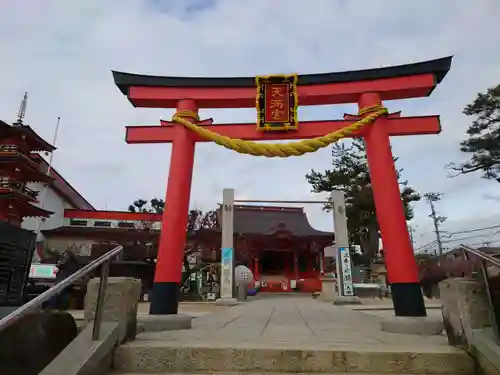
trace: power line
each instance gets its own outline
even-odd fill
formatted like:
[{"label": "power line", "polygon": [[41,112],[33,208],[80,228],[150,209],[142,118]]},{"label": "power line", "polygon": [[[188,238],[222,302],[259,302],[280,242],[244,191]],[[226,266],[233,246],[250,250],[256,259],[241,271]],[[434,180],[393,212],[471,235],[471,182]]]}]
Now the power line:
[{"label": "power line", "polygon": [[452,236],[452,235],[459,234],[472,233],[474,232],[487,230],[492,229],[500,228],[500,225],[495,225],[493,226],[485,227],[468,230],[459,231],[450,233],[443,236],[448,238]]},{"label": "power line", "polygon": [[[461,234],[471,233],[488,230],[493,229],[500,228],[500,225],[493,225],[495,226],[491,226],[478,228],[467,230],[459,231],[448,233],[440,237],[443,238],[450,238],[454,235]],[[437,243],[437,240],[434,240],[421,246],[414,250],[419,250],[426,247],[433,245]],[[442,242],[448,242],[453,241],[455,240],[446,240]]]},{"label": "power line", "polygon": [[483,246],[487,244],[488,246],[492,244],[495,244],[500,243],[500,240],[495,240],[497,241],[484,241],[476,243],[470,244],[467,245],[473,247],[474,246],[483,245]]},{"label": "power line", "polygon": [[[487,234],[478,234],[478,235],[463,237],[458,238],[454,239],[450,239],[442,241],[444,243],[460,241],[465,240],[477,238],[482,237],[483,237]],[[500,233],[500,232],[497,231],[491,235],[489,235],[490,239],[494,237],[495,235]]]},{"label": "power line", "polygon": [[419,250],[425,247],[436,244],[437,240],[434,240],[430,242],[421,246],[414,250]]}]

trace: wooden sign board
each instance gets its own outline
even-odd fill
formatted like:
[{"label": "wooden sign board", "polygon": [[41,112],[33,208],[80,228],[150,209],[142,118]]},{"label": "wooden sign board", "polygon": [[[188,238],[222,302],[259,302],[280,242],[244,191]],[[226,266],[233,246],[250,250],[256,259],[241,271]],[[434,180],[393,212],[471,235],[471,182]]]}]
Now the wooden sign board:
[{"label": "wooden sign board", "polygon": [[257,130],[262,131],[279,131],[298,130],[297,108],[298,106],[297,85],[297,74],[292,75],[283,75],[261,76],[256,77],[257,94],[256,98],[257,118]]}]

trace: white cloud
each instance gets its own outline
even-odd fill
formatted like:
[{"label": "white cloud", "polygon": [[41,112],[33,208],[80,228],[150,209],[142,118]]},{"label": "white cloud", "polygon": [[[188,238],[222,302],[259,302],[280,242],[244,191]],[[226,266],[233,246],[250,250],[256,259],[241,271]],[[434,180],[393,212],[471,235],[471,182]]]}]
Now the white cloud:
[{"label": "white cloud", "polygon": [[[0,17],[0,117],[12,121],[24,91],[30,91],[27,119],[46,139],[51,140],[57,115],[62,117],[62,124],[57,153],[54,158],[55,167],[91,201],[101,208],[124,209],[136,197],[163,196],[167,177],[170,145],[127,145],[124,141],[124,125],[129,124],[159,124],[159,118],[171,116],[172,110],[134,109],[114,86],[110,71],[117,70],[164,75],[205,76],[235,76],[285,72],[309,73],[368,68],[430,59],[454,54],[455,58],[449,75],[430,98],[386,103],[391,110],[402,110],[405,115],[442,114],[443,133],[439,136],[410,137],[393,140],[394,151],[400,158],[399,166],[405,168],[404,176],[420,191],[441,191],[460,184],[467,178],[448,180],[443,165],[463,157],[457,147],[470,120],[461,115],[461,108],[473,99],[476,93],[500,82],[500,40],[497,23],[500,15],[500,3],[495,0],[452,0],[408,2],[394,0],[362,2],[334,0],[261,0],[151,1],[121,0],[73,2],[59,0],[35,1],[4,0]],[[260,199],[307,199],[310,189],[303,176],[312,168],[319,170],[329,167],[329,150],[287,160],[267,160],[232,154],[214,145],[198,145],[191,204],[207,208],[220,200],[222,187],[236,187],[237,194]],[[462,218],[479,213],[486,215],[497,209],[481,197],[484,191],[495,192],[497,185],[483,181],[448,195],[442,206],[445,215]],[[218,110],[201,113],[219,122],[256,120],[252,110]],[[339,118],[348,106],[302,109],[301,118]],[[318,228],[331,228],[330,216],[310,207],[311,220]],[[416,206],[417,222],[426,225],[428,208],[422,203]]]}]

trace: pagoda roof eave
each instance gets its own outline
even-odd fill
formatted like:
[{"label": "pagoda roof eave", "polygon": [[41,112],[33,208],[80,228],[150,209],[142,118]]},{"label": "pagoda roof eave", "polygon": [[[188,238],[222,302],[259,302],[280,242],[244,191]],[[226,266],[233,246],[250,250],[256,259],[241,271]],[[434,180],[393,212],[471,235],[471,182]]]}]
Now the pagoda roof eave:
[{"label": "pagoda roof eave", "polygon": [[[20,173],[22,173],[28,176],[25,182],[37,182],[50,183],[55,179],[40,170],[40,165],[32,158],[26,155],[18,154],[18,156],[13,156],[11,161],[8,160],[4,162],[0,160],[0,167],[3,165],[10,164],[14,165],[20,169]],[[32,175],[34,177],[28,177]]]},{"label": "pagoda roof eave", "polygon": [[4,132],[12,133],[19,132],[24,132],[27,138],[27,142],[30,146],[32,151],[42,151],[53,152],[57,148],[46,141],[39,135],[28,125],[24,125],[12,126],[5,122],[0,119],[0,126]]},{"label": "pagoda roof eave", "polygon": [[13,206],[15,211],[19,212],[21,217],[48,217],[55,212],[50,211],[34,205],[30,202],[26,200],[21,200],[17,199],[13,194],[11,197],[6,197],[0,198],[0,202],[4,204],[8,203],[8,204]]},{"label": "pagoda roof eave", "polygon": [[24,212],[23,217],[48,217],[55,213],[52,211],[46,210],[37,206],[30,204],[29,203],[29,207],[24,208],[25,210],[25,214]]},{"label": "pagoda roof eave", "polygon": [[[391,78],[403,77],[426,74],[433,74],[437,85],[444,79],[451,66],[452,56],[447,57],[421,62],[370,69],[314,74],[298,75],[297,85],[319,85],[335,83],[341,83]],[[112,71],[114,81],[116,85],[124,95],[128,95],[128,91],[130,87],[162,87],[197,88],[233,88],[256,87],[255,77],[181,77],[146,75]]]}]

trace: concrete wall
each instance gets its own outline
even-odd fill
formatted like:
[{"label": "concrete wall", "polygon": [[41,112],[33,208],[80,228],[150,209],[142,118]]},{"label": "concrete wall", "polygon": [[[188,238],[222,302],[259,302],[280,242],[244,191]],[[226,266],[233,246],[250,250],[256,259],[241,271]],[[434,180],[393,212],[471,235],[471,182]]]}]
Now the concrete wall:
[{"label": "concrete wall", "polygon": [[[68,209],[75,208],[59,196],[51,187],[47,188],[44,198],[39,195],[39,199],[44,199],[44,209],[54,212],[51,216],[44,221],[42,221],[41,230],[53,229],[64,225],[64,209]],[[35,231],[36,229],[39,218],[28,217],[24,219],[22,223],[22,228]],[[42,192],[43,188],[43,183],[28,183],[27,187],[32,190]]]}]

